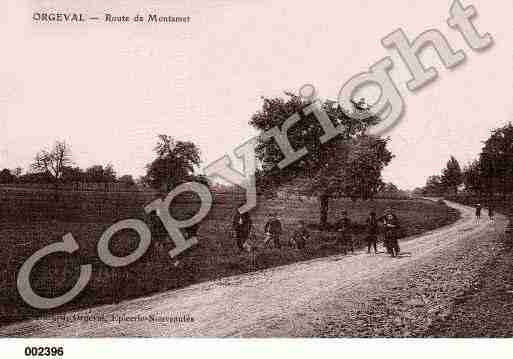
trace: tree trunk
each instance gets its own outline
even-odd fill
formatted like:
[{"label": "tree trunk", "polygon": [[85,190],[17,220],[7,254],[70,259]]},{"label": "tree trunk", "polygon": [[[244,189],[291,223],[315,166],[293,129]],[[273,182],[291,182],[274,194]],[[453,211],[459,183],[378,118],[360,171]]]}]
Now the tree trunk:
[{"label": "tree trunk", "polygon": [[326,228],[327,226],[327,219],[329,207],[329,196],[325,194],[324,194],[319,197],[320,207],[320,224],[321,228]]},{"label": "tree trunk", "polygon": [[56,203],[59,201],[59,181],[57,178],[54,183],[54,199]]}]

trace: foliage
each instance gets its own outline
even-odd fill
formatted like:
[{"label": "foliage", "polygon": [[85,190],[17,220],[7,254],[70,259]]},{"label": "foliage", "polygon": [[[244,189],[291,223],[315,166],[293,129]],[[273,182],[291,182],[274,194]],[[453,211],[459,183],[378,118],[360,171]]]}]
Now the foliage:
[{"label": "foliage", "polygon": [[168,192],[174,187],[183,182],[193,180],[197,178],[194,174],[194,168],[200,164],[200,150],[194,143],[187,141],[179,141],[174,139],[170,136],[160,134],[154,150],[157,156],[151,163],[147,165],[147,173],[144,181],[152,187],[156,189],[162,189],[164,186]]},{"label": "foliage", "polygon": [[461,169],[459,164],[457,160],[452,156],[451,156],[445,167],[442,171],[441,182],[443,187],[453,191],[453,193],[457,193],[458,186],[463,183],[463,177]]},{"label": "foliage", "polygon": [[318,195],[328,194],[331,197],[336,197],[347,196],[353,199],[368,199],[374,197],[378,191],[384,184],[381,179],[381,173],[383,169],[392,159],[392,154],[387,150],[386,145],[388,140],[369,136],[362,135],[344,142],[339,148],[339,151],[335,152],[326,161],[323,167],[321,167],[313,178],[311,184],[312,191]]},{"label": "foliage", "polygon": [[431,175],[433,176],[429,176],[424,187],[423,191],[423,195],[439,196],[444,194],[445,190],[445,188],[443,184],[442,185],[442,180],[440,175]]},{"label": "foliage", "polygon": [[261,163],[261,169],[257,174],[257,186],[275,187],[298,178],[311,179],[308,190],[319,197],[321,204],[321,223],[325,223],[329,198],[346,195],[355,198],[371,198],[382,184],[381,179],[381,170],[390,162],[392,155],[386,148],[387,140],[364,135],[369,126],[379,123],[379,118],[372,117],[362,120],[350,117],[338,106],[334,106],[334,101],[325,101],[318,104],[326,113],[333,125],[341,129],[341,133],[326,143],[321,143],[320,139],[325,132],[313,113],[306,115],[302,111],[310,104],[303,102],[300,97],[292,93],[285,93],[286,98],[263,98],[263,107],[252,116],[249,124],[262,133],[276,126],[281,128],[286,120],[294,114],[298,114],[301,120],[288,129],[287,137],[294,149],[306,148],[309,153],[283,169],[279,169],[277,165],[284,157],[276,141],[272,140],[266,141],[260,140],[256,147],[257,157]]},{"label": "foliage", "polygon": [[135,186],[135,181],[132,175],[126,174],[128,175],[124,175],[120,177],[119,176],[118,182],[124,184],[128,186]]},{"label": "foliage", "polygon": [[105,166],[99,165],[95,165],[90,167],[85,170],[84,175],[85,182],[102,183],[108,183],[116,181],[116,174],[112,165],[113,164],[109,164]]},{"label": "foliage", "polygon": [[48,150],[44,149],[37,153],[31,167],[35,173],[44,173],[53,179],[53,181],[57,183],[62,177],[64,168],[72,163],[71,156],[71,148],[63,141],[56,141],[52,149]]},{"label": "foliage", "polygon": [[483,189],[482,177],[481,170],[481,165],[478,160],[474,160],[468,164],[463,168],[463,181],[466,190],[472,192],[476,193],[480,193]]},{"label": "foliage", "polygon": [[484,187],[490,192],[496,192],[504,194],[513,192],[513,125],[509,123],[501,128],[493,130],[491,136],[486,140],[480,156],[480,163],[481,177]]}]

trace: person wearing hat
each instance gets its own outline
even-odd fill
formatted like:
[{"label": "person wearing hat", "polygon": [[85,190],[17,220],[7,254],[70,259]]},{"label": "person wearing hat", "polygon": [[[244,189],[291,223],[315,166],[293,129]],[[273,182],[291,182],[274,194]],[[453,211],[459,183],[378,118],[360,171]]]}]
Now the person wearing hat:
[{"label": "person wearing hat", "polygon": [[479,223],[481,215],[481,208],[482,210],[481,204],[478,203],[476,206],[475,214],[476,218],[476,222]]},{"label": "person wearing hat", "polygon": [[335,227],[337,234],[337,242],[343,249],[344,254],[347,254],[348,248],[354,254],[354,245],[352,235],[352,223],[348,216],[347,211],[343,210],[341,213],[342,217],[337,223]]},{"label": "person wearing hat", "polygon": [[488,207],[488,215],[491,223],[492,222],[493,224],[494,220],[495,211],[492,203],[490,203]]},{"label": "person wearing hat", "polygon": [[244,244],[247,240],[251,231],[252,226],[252,222],[248,211],[241,214],[237,208],[234,213],[232,221],[232,225],[237,246],[240,252],[244,252]]},{"label": "person wearing hat", "polygon": [[385,211],[385,215],[381,218],[383,221],[385,232],[384,244],[387,251],[392,257],[396,257],[400,251],[398,240],[399,221],[396,215],[392,211],[390,207]]},{"label": "person wearing hat", "polygon": [[374,249],[374,253],[377,254],[377,244],[378,224],[378,220],[376,216],[376,211],[371,211],[373,212],[370,212],[369,216],[366,221],[367,227],[367,238],[366,236],[367,242],[368,254],[372,253],[371,252],[371,247],[375,248]]},{"label": "person wearing hat", "polygon": [[270,213],[269,218],[269,219],[265,225],[264,230],[265,233],[268,238],[268,240],[273,242],[275,247],[277,248],[281,248],[280,240],[280,236],[282,232],[282,225],[276,213]]},{"label": "person wearing hat", "polygon": [[295,231],[292,237],[292,241],[295,245],[297,249],[302,250],[306,247],[306,243],[310,238],[310,234],[308,230],[304,221],[300,219],[299,223],[299,226]]}]

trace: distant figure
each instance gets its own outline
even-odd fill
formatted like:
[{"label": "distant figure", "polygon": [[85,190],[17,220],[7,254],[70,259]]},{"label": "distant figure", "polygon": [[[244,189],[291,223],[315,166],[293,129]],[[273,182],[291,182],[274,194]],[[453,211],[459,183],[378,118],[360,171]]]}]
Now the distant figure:
[{"label": "distant figure", "polygon": [[265,225],[264,230],[266,234],[266,243],[273,241],[275,248],[281,248],[280,240],[280,236],[282,232],[282,225],[276,213],[272,213],[269,215],[269,219]]},{"label": "distant figure", "polygon": [[296,230],[293,235],[292,240],[295,245],[297,249],[302,250],[306,247],[306,241],[310,239],[310,235],[308,229],[307,231],[306,225],[304,221],[300,220],[299,222],[299,226]]},{"label": "distant figure", "polygon": [[488,215],[491,222],[494,222],[494,208],[492,204],[491,203],[488,207]]},{"label": "distant figure", "polygon": [[167,231],[162,221],[159,216],[160,208],[147,215],[150,230],[152,234],[152,237],[158,240],[160,244],[165,243],[169,243],[171,240]]},{"label": "distant figure", "polygon": [[387,251],[392,257],[396,257],[400,253],[400,248],[398,243],[398,239],[399,221],[396,215],[393,213],[391,209],[387,209],[384,216],[380,218],[383,222],[385,233],[384,244]]},{"label": "distant figure", "polygon": [[478,222],[478,224],[481,216],[481,206],[482,205],[478,204],[476,206],[475,214],[476,218],[476,222]]},{"label": "distant figure", "polygon": [[242,215],[236,208],[232,223],[233,225],[234,234],[238,248],[242,253],[244,250],[244,244],[247,240],[251,231],[252,223],[249,213],[245,211]]},{"label": "distant figure", "polygon": [[377,244],[378,224],[378,220],[374,211],[372,211],[366,221],[367,227],[367,238],[366,236],[368,252],[366,253],[370,254],[371,252],[371,247],[375,248],[374,249],[374,253],[377,254]]},{"label": "distant figure", "polygon": [[340,246],[342,246],[344,254],[347,254],[348,248],[354,254],[354,245],[352,235],[352,224],[347,214],[347,211],[343,210],[342,213],[342,218],[338,221],[336,225],[337,237],[337,241]]}]

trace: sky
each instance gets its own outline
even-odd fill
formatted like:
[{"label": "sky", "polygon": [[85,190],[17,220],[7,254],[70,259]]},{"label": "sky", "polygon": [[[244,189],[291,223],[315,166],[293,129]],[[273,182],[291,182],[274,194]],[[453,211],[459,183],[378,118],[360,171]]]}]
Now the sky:
[{"label": "sky", "polygon": [[[74,0],[7,0],[0,3],[0,24],[2,47],[0,75],[0,168],[28,167],[39,150],[50,146],[57,140],[64,140],[71,145],[74,162],[81,167],[112,163],[119,174],[143,175],[146,164],[152,160],[157,133],[169,134],[177,139],[194,141],[200,148],[204,165],[232,151],[257,133],[248,125],[251,115],[262,106],[261,97],[282,96],[284,91],[296,91],[307,82],[313,84],[322,98],[334,99],[347,80],[388,55],[395,62],[391,75],[405,102],[406,110],[401,122],[390,133],[390,148],[395,157],[383,173],[384,179],[406,190],[423,185],[428,176],[440,172],[451,154],[463,165],[477,156],[490,131],[513,119],[513,42],[511,20],[513,5],[511,0],[486,1],[482,0],[462,1],[463,6],[474,5],[479,15],[473,21],[480,34],[491,33],[494,45],[482,53],[471,50],[460,34],[446,24],[452,1],[396,0],[392,2],[364,0],[348,2],[319,0],[314,2],[285,1],[129,0]],[[465,63],[451,70],[445,69],[432,48],[424,50],[420,56],[426,66],[435,66],[440,76],[432,83],[413,93],[405,87],[410,76],[398,53],[382,46],[380,39],[400,27],[411,40],[428,29],[436,29],[443,33],[455,50],[463,50],[467,58]],[[152,14],[192,17],[190,23],[104,23],[105,13],[115,16],[145,16]],[[33,12],[78,12],[101,19],[78,24],[34,22]]]}]

